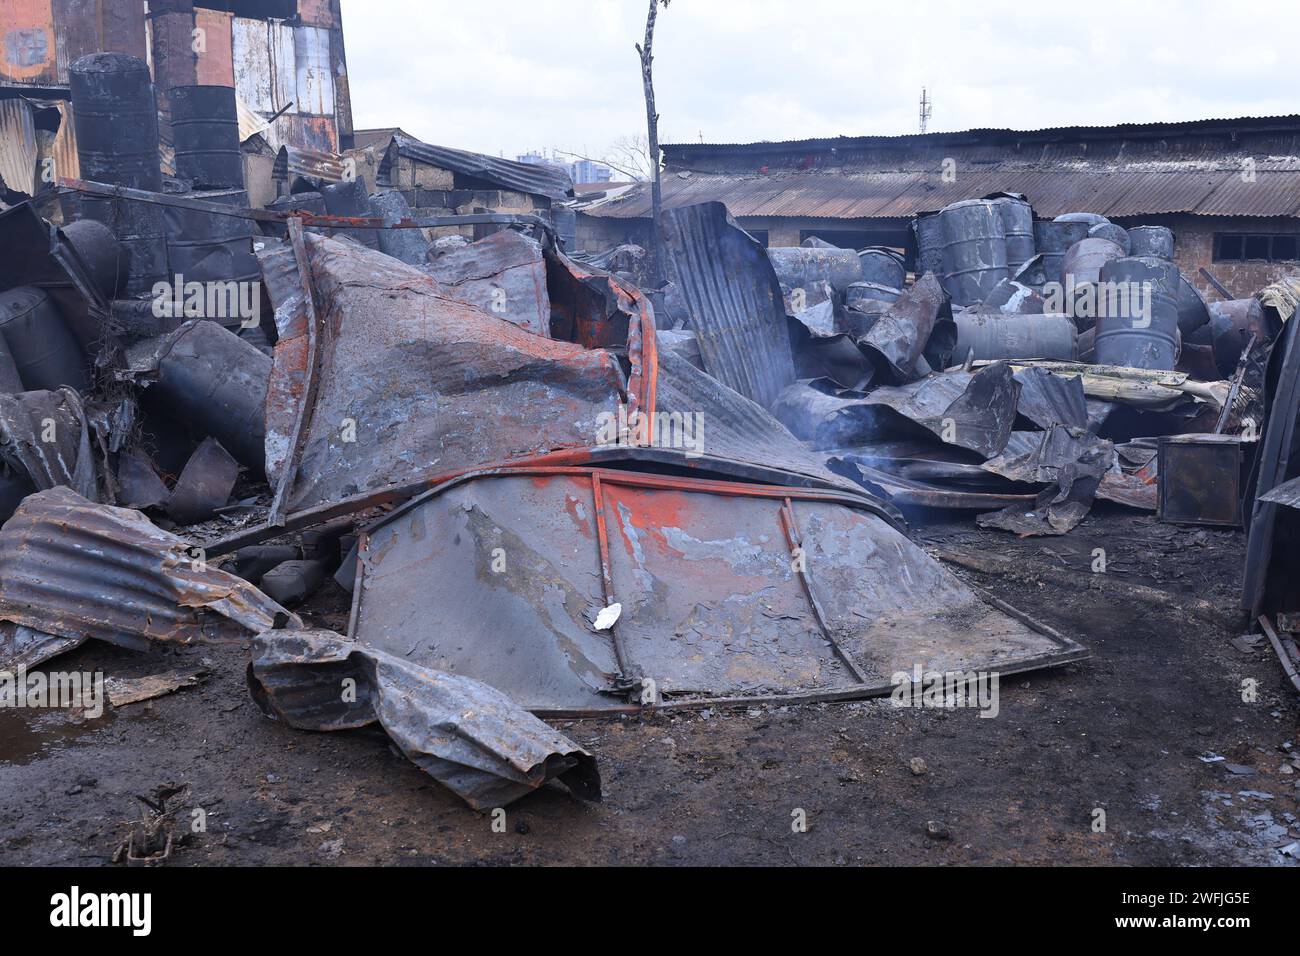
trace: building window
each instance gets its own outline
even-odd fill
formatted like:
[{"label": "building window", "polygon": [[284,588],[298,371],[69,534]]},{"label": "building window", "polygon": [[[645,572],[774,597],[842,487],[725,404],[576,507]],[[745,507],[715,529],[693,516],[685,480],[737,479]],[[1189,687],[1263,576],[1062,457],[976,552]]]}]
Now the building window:
[{"label": "building window", "polygon": [[1214,236],[1214,262],[1264,261],[1271,262],[1290,262],[1300,260],[1300,238],[1295,234],[1247,234],[1219,233]]}]

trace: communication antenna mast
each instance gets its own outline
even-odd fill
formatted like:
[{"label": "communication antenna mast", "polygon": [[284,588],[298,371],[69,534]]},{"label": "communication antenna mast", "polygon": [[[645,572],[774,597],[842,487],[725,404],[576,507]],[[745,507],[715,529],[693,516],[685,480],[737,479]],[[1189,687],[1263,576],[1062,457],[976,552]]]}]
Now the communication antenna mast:
[{"label": "communication antenna mast", "polygon": [[933,104],[931,99],[928,97],[926,88],[923,87],[920,99],[919,120],[919,129],[921,134],[925,134],[927,131],[928,122],[931,116]]}]

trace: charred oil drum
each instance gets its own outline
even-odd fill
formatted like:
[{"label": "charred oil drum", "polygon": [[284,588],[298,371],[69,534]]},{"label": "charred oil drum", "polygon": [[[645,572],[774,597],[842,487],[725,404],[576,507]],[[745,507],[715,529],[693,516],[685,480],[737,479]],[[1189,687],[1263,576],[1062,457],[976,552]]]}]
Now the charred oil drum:
[{"label": "charred oil drum", "polygon": [[1059,222],[1086,223],[1090,227],[1107,223],[1110,221],[1104,216],[1096,213],[1084,212],[1074,212],[1058,216],[1054,221]]},{"label": "charred oil drum", "polygon": [[[253,222],[248,219],[177,207],[163,207],[168,236],[168,258],[172,274],[185,282],[215,283],[221,282],[260,283],[261,271],[252,249],[252,239],[255,231]],[[241,190],[194,193],[191,198],[236,207],[248,207],[247,194]],[[240,316],[205,316],[228,327],[240,325]]]},{"label": "charred oil drum", "polygon": [[1068,283],[1072,276],[1076,284],[1099,281],[1102,270],[1106,263],[1123,257],[1123,250],[1120,246],[1108,239],[1093,237],[1086,237],[1069,248],[1062,260],[1062,280]]},{"label": "charred oil drum", "polygon": [[1177,288],[1181,278],[1173,262],[1153,257],[1125,257],[1107,263],[1101,274],[1102,285],[1108,290],[1105,305],[1099,301],[1095,341],[1096,363],[1156,370],[1172,370],[1177,363],[1179,351]]},{"label": "charred oil drum", "polygon": [[[308,191],[279,197],[266,205],[266,209],[284,212],[302,211],[320,216],[327,215],[324,197],[317,191]],[[261,224],[264,234],[284,239],[288,233],[286,227],[282,223],[266,222]],[[319,227],[307,227],[306,231],[315,232],[323,232]]]},{"label": "charred oil drum", "polygon": [[[321,192],[329,215],[352,218],[370,218],[372,213],[368,195],[364,183],[360,178],[349,181],[328,184],[322,187]],[[331,235],[347,235],[364,245],[374,249],[379,249],[379,241],[376,229],[337,229],[329,231]]]},{"label": "charred oil drum", "polygon": [[0,335],[0,394],[17,394],[26,390],[23,384],[13,357],[2,335]]},{"label": "charred oil drum", "polygon": [[1062,261],[1066,252],[1076,243],[1087,237],[1091,227],[1087,222],[1059,221],[1039,221],[1034,224],[1036,247],[1043,258],[1043,267],[1047,282],[1062,282]]},{"label": "charred oil drum", "polygon": [[916,274],[918,278],[930,273],[943,280],[943,249],[944,245],[943,228],[939,213],[919,215],[913,222],[913,230],[916,238],[917,250],[917,265]]},{"label": "charred oil drum", "polygon": [[1186,278],[1180,275],[1177,298],[1179,313],[1179,330],[1184,338],[1205,325],[1211,320],[1204,298]]},{"label": "charred oil drum", "polygon": [[155,191],[163,187],[158,148],[158,125],[154,91],[148,66],[144,61],[126,54],[103,52],[80,57],[70,66],[70,81],[81,179]]},{"label": "charred oil drum", "polygon": [[190,182],[195,189],[244,189],[243,159],[241,154],[235,92],[232,86],[176,86],[169,92],[177,177]]},{"label": "charred oil drum", "polygon": [[1006,244],[1006,255],[1009,275],[1013,275],[1023,264],[1035,255],[1036,251],[1032,208],[1026,200],[1009,196],[1002,196],[990,200],[997,208],[1002,221]]},{"label": "charred oil drum", "polygon": [[1127,231],[1122,227],[1110,222],[1106,222],[1091,227],[1088,234],[1088,238],[1097,238],[1109,240],[1119,246],[1125,256],[1130,255],[1130,242]]},{"label": "charred oil drum", "polygon": [[1128,230],[1130,245],[1130,256],[1135,257],[1153,257],[1172,260],[1174,256],[1174,235],[1169,228],[1158,226],[1139,226]]},{"label": "charred oil drum", "polygon": [[34,287],[16,287],[0,294],[0,332],[25,390],[52,390],[62,386],[83,390],[89,385],[85,358],[67,323],[45,291]]},{"label": "charred oil drum", "polygon": [[61,231],[85,266],[93,282],[106,299],[113,299],[125,282],[127,274],[127,253],[108,227],[94,219],[81,219],[64,226]]},{"label": "charred oil drum", "polygon": [[[162,191],[162,179],[158,150],[158,129],[155,99],[148,66],[138,58],[118,53],[93,53],[76,60],[69,69],[80,170],[82,179],[152,191]],[[159,208],[149,203],[84,196],[79,200],[80,216],[101,222],[110,228],[125,249],[128,275],[126,290],[129,295],[148,290],[167,275],[165,232]]]},{"label": "charred oil drum", "polygon": [[[384,229],[377,233],[380,251],[411,265],[423,265],[428,259],[428,243],[422,230],[417,228]],[[402,192],[393,190],[378,193],[370,197],[372,215],[383,220],[385,224],[393,224],[413,216],[413,211]]]},{"label": "charred oil drum", "polygon": [[188,422],[217,439],[240,462],[260,474],[264,467],[264,412],[272,360],[253,346],[214,322],[197,321],[176,333],[160,364],[158,382],[153,387],[176,419]]},{"label": "charred oil drum", "polygon": [[1069,316],[1061,314],[994,314],[962,312],[953,316],[958,332],[952,360],[964,362],[973,350],[975,361],[1010,359],[1043,359],[1073,361],[1077,358],[1077,332],[1073,321]]},{"label": "charred oil drum", "polygon": [[864,303],[878,302],[887,304],[896,301],[902,293],[899,288],[876,282],[863,281],[850,284],[845,291],[845,307],[856,307]]},{"label": "charred oil drum", "polygon": [[1262,304],[1257,298],[1244,299],[1213,302],[1208,307],[1210,318],[1210,338],[1212,342],[1216,364],[1220,374],[1226,378],[1234,373],[1240,357],[1253,335],[1258,345],[1270,342],[1272,335]]},{"label": "charred oil drum", "polygon": [[796,247],[772,247],[766,251],[779,281],[789,288],[811,290],[816,283],[823,281],[828,282],[837,293],[841,293],[852,283],[862,281],[862,266],[857,252],[851,249]]},{"label": "charred oil drum", "polygon": [[949,205],[940,214],[944,232],[944,287],[957,305],[967,305],[983,301],[998,283],[1009,276],[1006,239],[1001,216],[996,205],[988,200],[970,200]]},{"label": "charred oil drum", "polygon": [[894,289],[902,289],[906,279],[906,269],[902,255],[893,250],[885,248],[867,248],[858,253],[862,282],[873,283]]},{"label": "charred oil drum", "polygon": [[10,471],[0,463],[0,525],[11,517],[26,496],[37,491],[26,477]]}]

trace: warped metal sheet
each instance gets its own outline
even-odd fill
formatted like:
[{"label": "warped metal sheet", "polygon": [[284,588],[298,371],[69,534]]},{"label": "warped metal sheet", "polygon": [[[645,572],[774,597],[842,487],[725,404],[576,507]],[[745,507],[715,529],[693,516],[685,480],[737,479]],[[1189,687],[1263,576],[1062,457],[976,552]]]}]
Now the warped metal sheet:
[{"label": "warped metal sheet", "polygon": [[1300,513],[1280,502],[1267,500],[1270,493],[1298,477],[1295,456],[1297,423],[1300,416],[1300,324],[1293,319],[1287,322],[1272,348],[1265,385],[1266,425],[1251,473],[1251,490],[1244,509],[1250,516],[1241,607],[1249,612],[1252,620],[1265,613],[1300,611],[1300,579],[1294,557],[1300,537]]},{"label": "warped metal sheet", "polygon": [[[91,450],[90,432],[79,394],[74,389],[65,387],[54,391],[30,391],[10,395],[0,394],[0,456],[15,472],[26,475],[35,489],[44,490],[58,486],[67,486],[89,499],[96,500],[100,497],[97,464]],[[54,441],[46,440],[52,428]]]},{"label": "warped metal sheet", "polygon": [[[591,469],[533,469],[474,474],[441,486],[385,519],[362,538],[352,634],[356,641],[424,667],[466,675],[494,686],[539,715],[576,715],[640,710],[648,689],[659,706],[700,706],[720,700],[754,700],[806,695],[819,700],[885,695],[899,672],[995,669],[1007,672],[1059,663],[1082,655],[1078,645],[986,602],[852,495]],[[617,602],[622,611],[611,629],[594,629],[595,612]]]},{"label": "warped metal sheet", "polygon": [[317,26],[298,25],[293,28],[294,47],[295,99],[298,112],[322,116],[333,116],[335,112],[335,102],[333,78],[330,68],[330,30]]},{"label": "warped metal sheet", "polygon": [[882,407],[930,431],[948,443],[975,451],[987,458],[999,454],[1005,447],[1014,423],[1020,388],[1009,366],[1004,363],[995,363],[976,372],[950,371],[931,375],[908,385],[875,389],[861,401],[865,405]]},{"label": "warped metal sheet", "polygon": [[407,137],[398,132],[394,136],[388,152],[380,167],[379,178],[387,183],[395,159],[398,155],[502,187],[559,201],[573,197],[573,185],[568,173],[556,167],[522,163],[462,150],[428,144]]},{"label": "warped metal sheet", "polygon": [[299,177],[322,183],[341,183],[348,177],[348,169],[343,157],[335,153],[322,151],[287,144],[280,147],[272,168],[272,178],[278,182],[290,182]]},{"label": "warped metal sheet", "polygon": [[[320,731],[349,729],[378,723],[409,759],[480,812],[506,805],[556,779],[582,799],[601,800],[600,781],[595,759],[578,745],[528,713],[501,692],[465,676],[432,671],[395,656],[354,643],[331,631],[299,629],[268,631],[255,640],[248,681],[256,704],[267,714],[297,729]],[[350,698],[339,693],[340,680],[355,680],[356,694]]]},{"label": "warped metal sheet", "polygon": [[796,379],[780,286],[764,248],[736,224],[721,203],[705,203],[666,212],[663,224],[663,239],[670,272],[685,303],[707,370],[726,386],[767,408],[780,392]]},{"label": "warped metal sheet", "polygon": [[[157,528],[140,512],[93,503],[63,486],[29,495],[0,530],[0,668],[19,655],[27,666],[89,638],[141,647],[148,641],[188,643],[199,640],[244,640],[281,622],[298,620],[245,580],[208,565],[190,542]],[[33,633],[56,639],[38,653],[22,645]]]},{"label": "warped metal sheet", "polygon": [[446,474],[483,464],[590,445],[600,433],[599,414],[615,409],[627,392],[622,372],[612,354],[531,334],[491,314],[445,296],[430,276],[379,252],[348,242],[303,234],[303,251],[312,280],[305,290],[292,246],[266,251],[262,264],[280,328],[267,403],[266,468],[276,485],[287,467],[292,488],[285,505],[294,512],[424,475]]}]

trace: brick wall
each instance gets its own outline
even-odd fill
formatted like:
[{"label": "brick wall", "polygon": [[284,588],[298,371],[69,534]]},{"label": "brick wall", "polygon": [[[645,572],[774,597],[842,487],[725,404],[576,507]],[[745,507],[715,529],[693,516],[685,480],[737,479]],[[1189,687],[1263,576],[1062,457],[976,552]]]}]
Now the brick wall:
[{"label": "brick wall", "polygon": [[1300,262],[1214,262],[1214,237],[1216,233],[1300,234],[1300,220],[1283,218],[1177,216],[1149,216],[1132,219],[1117,220],[1122,226],[1161,225],[1170,228],[1175,234],[1175,260],[1184,276],[1210,301],[1219,301],[1220,295],[1198,272],[1203,266],[1237,298],[1246,298],[1277,279],[1289,275],[1300,275]]}]

